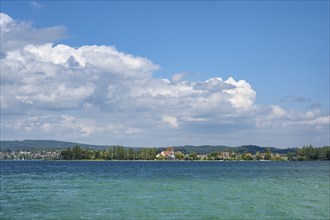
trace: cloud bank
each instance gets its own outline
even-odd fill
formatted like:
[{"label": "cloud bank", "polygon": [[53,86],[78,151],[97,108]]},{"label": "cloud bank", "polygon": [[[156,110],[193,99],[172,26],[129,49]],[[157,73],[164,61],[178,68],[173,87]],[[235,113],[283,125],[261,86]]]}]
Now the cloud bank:
[{"label": "cloud bank", "polygon": [[172,79],[160,79],[153,76],[160,67],[149,59],[118,51],[115,47],[103,45],[87,45],[76,48],[61,44],[55,44],[65,33],[65,28],[61,26],[39,29],[34,28],[30,23],[16,21],[7,14],[0,13],[1,35],[1,139],[21,139],[25,138],[82,141],[99,144],[121,144],[133,146],[159,146],[189,144],[225,144],[229,145],[252,144],[284,146],[297,146],[301,144],[327,144],[329,136],[329,115],[316,108],[306,112],[284,109],[279,105],[262,106],[255,104],[256,92],[248,82],[244,80],[213,78],[200,82],[183,81],[183,73],[174,74]]}]

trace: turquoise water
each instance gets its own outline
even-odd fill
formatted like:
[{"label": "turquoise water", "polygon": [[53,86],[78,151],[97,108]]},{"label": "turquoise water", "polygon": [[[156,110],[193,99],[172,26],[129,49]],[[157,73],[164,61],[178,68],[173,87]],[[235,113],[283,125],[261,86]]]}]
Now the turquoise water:
[{"label": "turquoise water", "polygon": [[330,205],[330,162],[153,162],[131,161],[115,162],[105,161],[101,162],[29,161],[1,161],[1,178],[0,219],[329,219]]}]

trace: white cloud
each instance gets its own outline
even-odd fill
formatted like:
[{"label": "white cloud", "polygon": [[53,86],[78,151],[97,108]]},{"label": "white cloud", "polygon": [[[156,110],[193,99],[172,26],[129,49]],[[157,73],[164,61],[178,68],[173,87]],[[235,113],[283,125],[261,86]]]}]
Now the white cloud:
[{"label": "white cloud", "polygon": [[[319,109],[314,109],[307,112],[288,110],[278,105],[262,106],[255,104],[256,93],[246,80],[236,80],[231,77],[225,80],[219,77],[205,80],[201,82],[183,81],[184,73],[175,74],[171,79],[159,79],[152,76],[160,67],[148,59],[121,52],[112,46],[87,45],[76,48],[61,44],[57,45],[53,42],[63,35],[64,27],[36,29],[29,23],[15,21],[7,15],[1,13],[1,46],[5,55],[0,58],[1,82],[1,124],[2,134],[18,139],[22,137],[35,138],[64,138],[68,140],[83,138],[89,142],[111,144],[115,143],[145,146],[152,144],[160,145],[175,144],[227,144],[232,145],[245,144],[251,140],[258,144],[272,144],[274,135],[286,132],[288,137],[299,142],[301,136],[317,139],[324,142],[328,137],[325,133],[329,130],[329,115]],[[26,32],[26,38],[22,37],[22,32]],[[315,134],[315,129],[322,132]]]},{"label": "white cloud", "polygon": [[251,86],[245,80],[241,80],[237,82],[232,78],[229,78],[226,82],[227,84],[235,86],[234,89],[230,89],[225,91],[227,93],[233,95],[230,99],[231,104],[238,110],[248,110],[253,106],[256,94],[254,90],[252,90]]},{"label": "white cloud", "polygon": [[279,106],[275,105],[271,105],[272,113],[271,111],[271,116],[277,118],[281,118],[287,115],[287,113],[284,109]]},{"label": "white cloud", "polygon": [[109,123],[96,122],[94,119],[88,118],[81,118],[75,117],[71,115],[61,114],[46,114],[41,116],[17,117],[14,124],[6,124],[5,127],[7,129],[13,129],[21,132],[27,134],[31,134],[49,137],[64,138],[68,139],[73,138],[81,138],[85,139],[93,136],[100,133],[111,136],[111,134],[118,135],[130,135],[139,133],[139,129],[129,127],[125,127],[120,124],[114,123],[113,124]]},{"label": "white cloud", "polygon": [[30,3],[30,7],[31,5],[34,9],[38,10],[42,8],[44,6],[40,3],[35,1],[31,1]]},{"label": "white cloud", "polygon": [[182,81],[182,80],[186,74],[184,73],[177,73],[173,75],[172,80],[173,82],[177,82]]},{"label": "white cloud", "polygon": [[0,25],[1,31],[7,32],[10,30],[7,28],[7,24],[8,25],[13,22],[14,22],[12,18],[8,15],[3,13],[0,13]]},{"label": "white cloud", "polygon": [[163,115],[162,117],[162,121],[166,123],[170,126],[174,128],[178,128],[179,126],[177,118],[174,116],[167,115]]},{"label": "white cloud", "polygon": [[21,48],[29,44],[34,44],[38,45],[59,40],[65,35],[66,29],[62,26],[58,26],[38,29],[33,27],[31,23],[25,22],[18,22],[12,19],[11,17],[4,13],[0,13],[0,24],[1,54],[11,50]]}]

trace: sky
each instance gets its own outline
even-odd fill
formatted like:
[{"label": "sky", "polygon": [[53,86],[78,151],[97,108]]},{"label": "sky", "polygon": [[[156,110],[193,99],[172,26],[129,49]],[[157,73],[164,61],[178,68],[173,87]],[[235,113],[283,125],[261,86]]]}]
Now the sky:
[{"label": "sky", "polygon": [[135,147],[157,147],[185,145],[217,145],[238,146],[246,144],[279,147],[299,147],[310,144],[318,146],[329,145],[330,120],[329,107],[329,1],[124,1],[5,1],[0,1],[1,51],[1,140],[45,139],[71,141],[107,145],[117,144]]}]

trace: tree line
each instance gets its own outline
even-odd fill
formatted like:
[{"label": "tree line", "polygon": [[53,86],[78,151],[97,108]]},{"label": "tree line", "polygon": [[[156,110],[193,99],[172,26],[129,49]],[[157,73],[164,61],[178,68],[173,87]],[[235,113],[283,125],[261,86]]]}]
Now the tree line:
[{"label": "tree line", "polygon": [[[73,147],[69,147],[60,153],[60,158],[64,160],[143,160],[166,159],[161,156],[157,158],[156,156],[160,151],[160,149],[154,148],[142,148],[136,149],[123,147],[118,145],[110,147],[108,150],[101,150],[83,149],[78,144]],[[315,147],[311,146],[305,146],[302,148],[296,148],[295,151],[282,155],[277,154],[275,155],[272,154],[269,148],[263,156],[257,152],[255,155],[251,155],[250,153],[246,152],[242,154],[231,152],[230,159],[239,160],[258,160],[262,159],[269,160],[283,160],[282,156],[287,158],[287,160],[330,160],[330,146],[319,147]],[[179,160],[201,160],[201,159],[196,152],[191,152],[188,154],[183,154],[177,151],[175,154],[175,158]],[[208,155],[203,159],[210,160],[215,160],[219,159],[219,152],[214,152]]]},{"label": "tree line", "polygon": [[288,155],[289,159],[293,157],[294,157],[298,160],[330,160],[330,146],[318,147],[314,147],[311,145],[307,146],[302,147],[304,148],[297,148],[295,153],[289,153]]},{"label": "tree line", "polygon": [[61,159],[68,160],[152,160],[156,158],[157,152],[156,148],[143,148],[136,150],[132,148],[126,148],[122,146],[113,146],[107,150],[100,150],[82,149],[79,145],[75,145],[73,148],[69,147],[65,150],[63,150],[60,154]]}]

